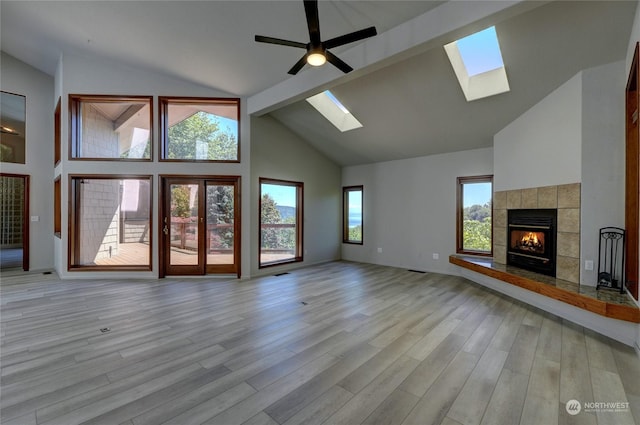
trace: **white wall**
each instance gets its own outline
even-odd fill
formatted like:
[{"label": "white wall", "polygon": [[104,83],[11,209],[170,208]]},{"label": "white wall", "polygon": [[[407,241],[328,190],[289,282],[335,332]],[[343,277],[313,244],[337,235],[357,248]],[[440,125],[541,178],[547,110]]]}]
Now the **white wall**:
[{"label": "white wall", "polygon": [[[624,228],[625,147],[624,98],[624,90],[626,82],[624,78],[624,60],[614,63],[582,71],[582,171],[581,200],[581,284],[592,286],[597,285],[597,272],[599,233],[599,228],[611,226]],[[593,271],[584,270],[584,264],[586,260],[594,261],[595,266]]]},{"label": "white wall", "polygon": [[[493,148],[481,149],[343,168],[342,186],[364,185],[364,222],[363,245],[342,244],[342,259],[442,273],[458,274],[459,270],[448,262],[448,256],[456,251],[456,203],[457,177],[493,174]],[[434,252],[440,254],[437,261],[431,257]],[[378,254],[378,247],[383,251]]]},{"label": "white wall", "polygon": [[[251,275],[272,274],[298,267],[340,259],[342,193],[341,188],[341,171],[340,167],[270,116],[251,117],[251,132],[252,136],[251,153],[251,224],[248,230],[255,236],[251,245]],[[304,236],[303,240],[304,262],[258,269],[258,237],[257,232],[259,220],[258,214],[259,184],[259,177],[304,182],[303,228]]]},{"label": "white wall", "polygon": [[[56,86],[60,85],[62,100],[62,148],[63,164],[55,170],[61,173],[63,194],[62,205],[68,205],[68,174],[93,174],[108,173],[153,175],[153,215],[152,272],[109,272],[108,277],[154,277],[158,275],[158,239],[157,235],[158,211],[158,175],[167,174],[237,175],[242,177],[241,197],[242,219],[242,277],[248,277],[250,269],[249,260],[249,248],[252,243],[250,225],[250,180],[249,176],[250,164],[250,132],[245,99],[241,99],[241,119],[240,124],[241,164],[181,163],[159,163],[157,160],[159,153],[158,117],[157,96],[229,97],[238,97],[232,94],[140,69],[118,65],[92,57],[87,57],[64,53],[56,77]],[[69,161],[68,156],[68,94],[154,95],[153,162],[81,161]],[[90,277],[95,278],[96,273],[80,271],[67,272],[67,242],[68,214],[62,214],[62,241],[56,244],[58,250],[56,268],[61,276],[68,278]],[[53,95],[49,94],[49,104]]]},{"label": "white wall", "polygon": [[500,131],[494,137],[494,191],[499,191],[574,183],[581,182],[582,92],[582,77],[580,72]]},{"label": "white wall", "polygon": [[29,201],[30,215],[39,217],[39,221],[29,223],[30,271],[51,269],[54,265],[53,206],[53,145],[53,118],[55,106],[54,98],[54,81],[52,77],[43,73],[7,54],[2,51],[0,59],[0,90],[26,96],[26,164],[1,163],[1,170],[5,173],[25,174],[30,175],[30,197]]}]

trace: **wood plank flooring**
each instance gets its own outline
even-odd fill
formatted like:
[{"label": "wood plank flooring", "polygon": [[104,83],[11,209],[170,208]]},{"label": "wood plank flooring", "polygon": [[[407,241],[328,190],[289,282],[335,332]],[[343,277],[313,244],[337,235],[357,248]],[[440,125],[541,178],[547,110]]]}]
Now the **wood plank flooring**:
[{"label": "wood plank flooring", "polygon": [[[0,382],[0,420],[2,424],[121,424],[132,425],[165,424],[277,425],[314,424],[481,425],[510,424],[633,424],[640,421],[640,361],[633,349],[566,321],[482,287],[462,278],[359,263],[335,262],[298,270],[282,276],[268,276],[245,281],[210,279],[113,280],[108,279],[61,281],[55,275],[27,274],[3,275],[0,287]],[[629,402],[629,408],[612,411],[587,407],[586,402]],[[575,416],[569,415],[564,405],[575,398],[586,408]]]}]

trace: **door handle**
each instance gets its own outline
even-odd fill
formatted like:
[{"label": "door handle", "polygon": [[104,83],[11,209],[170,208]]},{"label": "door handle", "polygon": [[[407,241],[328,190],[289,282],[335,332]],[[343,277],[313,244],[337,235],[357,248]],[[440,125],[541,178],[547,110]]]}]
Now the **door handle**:
[{"label": "door handle", "polygon": [[169,230],[167,225],[165,224],[162,231],[163,231],[164,234],[167,235],[169,234]]}]

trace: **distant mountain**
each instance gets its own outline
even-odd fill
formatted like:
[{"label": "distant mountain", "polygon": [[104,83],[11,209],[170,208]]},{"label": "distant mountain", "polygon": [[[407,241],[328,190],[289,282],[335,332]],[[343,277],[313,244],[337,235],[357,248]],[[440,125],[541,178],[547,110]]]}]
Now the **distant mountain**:
[{"label": "distant mountain", "polygon": [[276,205],[276,207],[280,213],[281,218],[284,220],[291,217],[295,217],[296,211],[295,207],[286,206]]}]

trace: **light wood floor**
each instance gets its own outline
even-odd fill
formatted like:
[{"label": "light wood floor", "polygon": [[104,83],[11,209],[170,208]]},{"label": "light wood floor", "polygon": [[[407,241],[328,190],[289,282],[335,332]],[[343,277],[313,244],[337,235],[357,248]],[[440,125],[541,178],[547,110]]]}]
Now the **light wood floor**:
[{"label": "light wood floor", "polygon": [[[633,350],[561,319],[502,296],[458,277],[410,272],[396,268],[340,262],[302,269],[279,277],[272,276],[243,281],[221,281],[213,279],[115,280],[60,281],[53,275],[25,274],[3,277],[1,288],[1,424],[220,424],[350,424],[488,424],[631,424],[640,419],[640,361]],[[570,416],[564,406],[570,399],[586,402],[630,402],[630,407],[619,412],[593,411]]]}]

